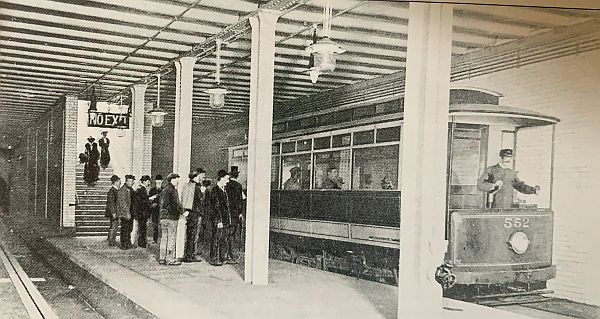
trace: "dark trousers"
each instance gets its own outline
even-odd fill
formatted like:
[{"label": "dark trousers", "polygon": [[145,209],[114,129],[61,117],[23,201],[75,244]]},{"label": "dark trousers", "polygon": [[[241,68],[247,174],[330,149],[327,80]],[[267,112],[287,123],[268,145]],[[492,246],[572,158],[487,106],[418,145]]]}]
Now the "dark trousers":
[{"label": "dark trousers", "polygon": [[108,234],[108,241],[109,245],[115,245],[116,243],[116,237],[119,224],[119,219],[117,218],[110,218],[110,226]]},{"label": "dark trousers", "polygon": [[152,209],[151,218],[153,225],[153,239],[155,243],[158,243],[160,231],[160,227],[159,210],[157,209]]},{"label": "dark trousers", "polygon": [[127,219],[121,218],[121,230],[120,239],[121,247],[131,247],[131,233],[133,226],[133,218]]},{"label": "dark trousers", "polygon": [[148,218],[147,216],[143,216],[138,219],[138,246],[143,247],[147,246],[147,224]]},{"label": "dark trousers", "polygon": [[186,238],[184,254],[184,259],[194,259],[196,255],[196,243],[197,235],[199,220],[201,216],[200,214],[196,212],[188,211],[189,213],[186,219],[187,220],[186,227]]},{"label": "dark trousers", "polygon": [[210,256],[210,260],[222,262],[226,259],[234,259],[233,252],[233,244],[234,234],[235,228],[231,226],[225,226],[219,229],[216,223],[213,223],[212,227]]}]

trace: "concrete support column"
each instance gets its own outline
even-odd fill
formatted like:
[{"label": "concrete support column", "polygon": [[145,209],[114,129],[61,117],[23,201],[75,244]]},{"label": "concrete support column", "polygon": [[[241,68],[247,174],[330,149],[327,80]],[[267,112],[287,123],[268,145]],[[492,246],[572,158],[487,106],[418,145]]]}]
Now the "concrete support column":
[{"label": "concrete support column", "polygon": [[410,3],[409,10],[405,104],[402,149],[403,178],[402,182],[400,244],[399,289],[398,300],[399,318],[442,318],[442,291],[434,276],[436,267],[442,264],[447,246],[444,236],[446,197],[447,138],[452,35],[452,6],[445,4]]},{"label": "concrete support column", "polygon": [[145,93],[148,84],[134,84],[131,88],[132,117],[130,123],[132,136],[131,137],[131,151],[130,168],[129,172],[139,179],[144,172],[142,163],[143,161],[144,135]]},{"label": "concrete support column", "polygon": [[[78,163],[77,135],[78,127],[78,97],[75,95],[67,95],[65,98],[64,120],[63,161],[62,184],[63,182],[62,193],[62,205],[61,228],[70,227],[75,228],[76,180],[76,171]],[[37,144],[36,140],[32,141]]]},{"label": "concrete support column", "polygon": [[175,113],[174,144],[173,172],[178,173],[185,181],[190,170],[191,158],[192,113],[193,83],[193,71],[196,61],[196,57],[184,57],[175,62],[176,72],[176,90]]},{"label": "concrete support column", "polygon": [[274,75],[275,33],[276,23],[280,13],[265,10],[250,18],[250,22],[252,29],[249,122],[248,145],[248,187],[245,256],[245,281],[254,285],[266,285],[268,280],[269,225],[270,221],[270,192],[272,128]]},{"label": "concrete support column", "polygon": [[152,166],[152,155],[153,129],[151,120],[151,116],[147,113],[153,109],[153,102],[146,102],[144,110],[144,121],[143,140],[142,163],[142,173],[150,175]]}]

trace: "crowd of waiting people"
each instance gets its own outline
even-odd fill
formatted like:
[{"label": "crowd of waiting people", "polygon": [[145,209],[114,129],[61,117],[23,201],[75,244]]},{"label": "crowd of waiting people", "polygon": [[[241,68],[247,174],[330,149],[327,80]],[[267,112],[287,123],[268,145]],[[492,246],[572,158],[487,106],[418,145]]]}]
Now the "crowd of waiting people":
[{"label": "crowd of waiting people", "polygon": [[[245,209],[245,195],[241,184],[236,180],[239,174],[237,167],[232,167],[230,172],[223,170],[218,171],[215,185],[208,179],[204,170],[199,167],[188,174],[188,183],[180,182],[180,176],[175,173],[168,174],[164,182],[161,174],[156,175],[153,185],[150,176],[144,174],[136,184],[134,175],[125,175],[125,182],[121,186],[121,180],[116,174],[111,177],[112,185],[107,195],[106,217],[110,219],[110,227],[108,237],[108,246],[116,246],[117,227],[121,226],[119,247],[124,250],[136,247],[147,248],[147,224],[151,221],[154,243],[159,244],[159,264],[175,266],[185,262],[199,262],[203,247],[208,244],[209,252],[208,259],[211,265],[219,266],[225,263],[233,264],[237,263],[237,254],[235,250],[235,237],[239,236],[241,241]],[[210,238],[207,243],[206,237]]]}]

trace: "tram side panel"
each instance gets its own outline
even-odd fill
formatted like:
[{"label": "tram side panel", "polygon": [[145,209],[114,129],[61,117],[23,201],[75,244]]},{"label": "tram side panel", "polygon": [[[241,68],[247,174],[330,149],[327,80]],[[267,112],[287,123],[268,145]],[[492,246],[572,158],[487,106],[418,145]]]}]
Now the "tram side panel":
[{"label": "tram side panel", "polygon": [[273,190],[271,212],[271,257],[312,267],[392,284],[396,283],[399,253],[398,249],[399,237],[399,192],[331,191],[289,191]]}]

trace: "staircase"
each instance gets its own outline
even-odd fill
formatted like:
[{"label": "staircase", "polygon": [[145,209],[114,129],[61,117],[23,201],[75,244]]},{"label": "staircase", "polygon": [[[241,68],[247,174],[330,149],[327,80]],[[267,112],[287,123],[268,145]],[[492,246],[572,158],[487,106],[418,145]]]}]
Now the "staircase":
[{"label": "staircase", "polygon": [[83,178],[84,169],[82,164],[77,168],[76,175],[76,192],[78,200],[75,213],[75,230],[76,236],[107,236],[110,223],[109,219],[105,217],[106,199],[107,193],[111,186],[110,178],[113,174],[112,168],[100,169],[99,179],[93,187],[87,185]]}]

